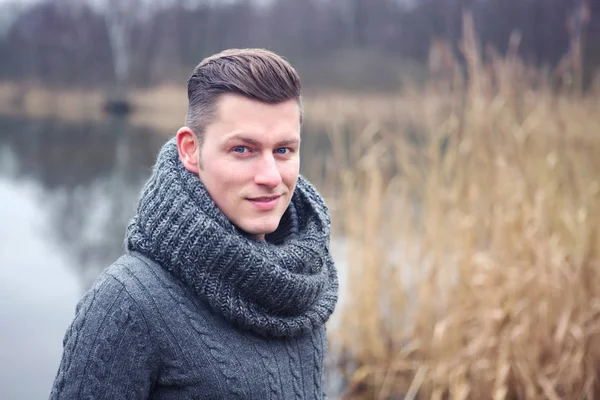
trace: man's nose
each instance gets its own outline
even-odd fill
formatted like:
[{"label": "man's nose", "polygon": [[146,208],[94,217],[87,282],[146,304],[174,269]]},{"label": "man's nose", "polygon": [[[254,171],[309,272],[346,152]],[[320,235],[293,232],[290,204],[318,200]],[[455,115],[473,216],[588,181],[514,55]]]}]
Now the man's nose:
[{"label": "man's nose", "polygon": [[263,185],[268,187],[273,188],[277,187],[282,181],[281,175],[278,169],[277,163],[273,155],[266,155],[260,159],[257,172],[255,176],[255,183],[259,185]]}]

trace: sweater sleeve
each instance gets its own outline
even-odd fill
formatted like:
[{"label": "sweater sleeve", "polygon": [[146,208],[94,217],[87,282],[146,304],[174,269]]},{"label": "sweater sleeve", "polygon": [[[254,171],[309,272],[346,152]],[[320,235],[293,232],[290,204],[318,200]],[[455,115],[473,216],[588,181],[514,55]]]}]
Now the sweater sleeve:
[{"label": "sweater sleeve", "polygon": [[140,307],[130,295],[124,285],[106,273],[80,301],[77,306],[75,316],[64,338],[62,359],[50,395],[50,400],[103,399],[148,399],[157,369],[157,363],[148,326]]}]

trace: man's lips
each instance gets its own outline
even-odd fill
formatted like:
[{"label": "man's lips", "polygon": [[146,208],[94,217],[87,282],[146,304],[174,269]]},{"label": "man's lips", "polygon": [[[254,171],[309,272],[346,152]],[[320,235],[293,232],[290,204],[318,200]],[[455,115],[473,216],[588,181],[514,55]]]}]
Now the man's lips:
[{"label": "man's lips", "polygon": [[279,198],[282,195],[274,195],[270,196],[263,196],[251,198],[249,198],[247,199],[251,201],[262,202],[268,202]]},{"label": "man's lips", "polygon": [[281,195],[274,195],[270,196],[262,196],[250,198],[246,199],[258,209],[262,211],[269,211],[275,209],[280,199]]}]

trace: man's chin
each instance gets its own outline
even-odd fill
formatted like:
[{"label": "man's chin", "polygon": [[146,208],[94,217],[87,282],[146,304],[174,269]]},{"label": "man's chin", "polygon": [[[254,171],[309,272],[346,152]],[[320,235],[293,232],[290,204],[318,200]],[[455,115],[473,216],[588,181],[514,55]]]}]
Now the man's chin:
[{"label": "man's chin", "polygon": [[267,235],[271,233],[275,232],[279,225],[279,219],[273,219],[269,221],[260,221],[260,222],[244,224],[245,226],[240,228],[249,234],[256,237],[261,236]]}]

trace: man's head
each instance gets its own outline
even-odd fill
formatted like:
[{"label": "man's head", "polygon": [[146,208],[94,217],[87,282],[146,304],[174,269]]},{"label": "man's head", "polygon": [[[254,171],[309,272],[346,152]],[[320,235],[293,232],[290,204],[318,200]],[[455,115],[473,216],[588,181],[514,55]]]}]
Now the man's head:
[{"label": "man's head", "polygon": [[299,157],[300,131],[302,112],[299,77],[291,65],[277,54],[261,49],[231,49],[204,59],[195,69],[188,81],[188,96],[189,102],[186,123],[177,133],[177,141],[180,157],[186,169],[198,175],[218,207],[236,226],[262,240],[266,234],[274,231],[290,201],[298,178],[300,161]]}]

